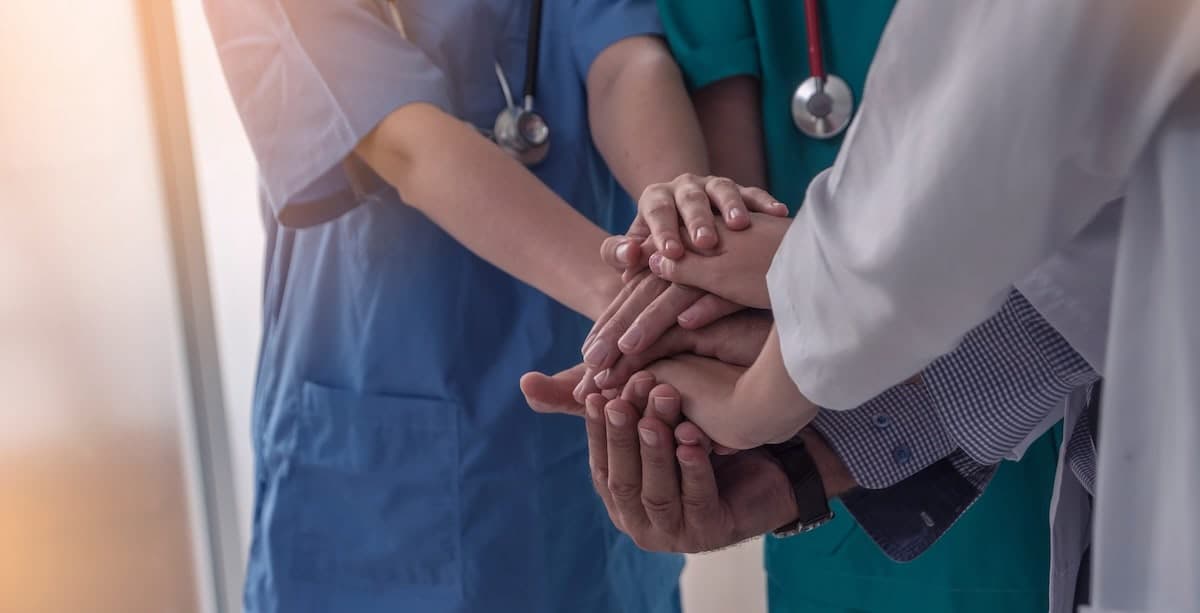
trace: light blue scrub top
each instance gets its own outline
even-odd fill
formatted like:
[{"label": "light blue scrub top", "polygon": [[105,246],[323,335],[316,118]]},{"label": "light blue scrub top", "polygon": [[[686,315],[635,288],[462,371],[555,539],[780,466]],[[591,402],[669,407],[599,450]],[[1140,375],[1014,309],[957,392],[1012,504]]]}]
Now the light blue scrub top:
[{"label": "light blue scrub top", "polygon": [[[576,362],[587,321],[470,253],[369,173],[346,172],[343,162],[355,144],[389,112],[406,103],[428,102],[480,127],[489,127],[504,104],[491,61],[500,59],[515,89],[523,82],[529,1],[435,0],[401,2],[408,41],[386,23],[374,3],[362,0],[205,0],[222,62],[259,163],[267,233],[264,326],[253,422],[257,492],[244,605],[249,612],[648,612],[677,610],[680,557],[643,553],[612,527],[590,484],[583,424],[578,418],[535,416],[519,394],[518,377],[527,370],[557,371]],[[584,76],[597,54],[621,38],[660,31],[654,0],[549,0],[544,5],[537,107],[553,128],[550,156],[534,171],[551,189],[603,227],[622,230],[633,209],[593,146],[587,122]],[[347,176],[354,175],[365,198],[355,198]]]}]

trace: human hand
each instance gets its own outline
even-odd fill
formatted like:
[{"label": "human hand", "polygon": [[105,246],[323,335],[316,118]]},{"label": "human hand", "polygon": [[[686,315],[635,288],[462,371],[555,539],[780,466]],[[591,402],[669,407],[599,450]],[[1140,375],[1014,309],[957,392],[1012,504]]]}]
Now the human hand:
[{"label": "human hand", "polygon": [[647,368],[659,381],[672,384],[683,395],[686,416],[721,446],[736,449],[747,449],[788,440],[815,417],[818,409],[800,393],[786,372],[777,335],[772,331],[768,336],[761,352],[749,369],[694,355],[683,355],[654,363]]},{"label": "human hand", "polygon": [[680,394],[669,385],[655,385],[655,379],[641,374],[631,379],[620,397],[607,402],[598,393],[587,397],[586,421],[593,483],[615,525],[646,550],[694,553],[719,549],[765,533],[796,519],[798,510],[786,472],[765,450],[757,449],[726,456],[711,456],[702,444],[676,444],[673,428],[680,418]]},{"label": "human hand", "polygon": [[700,253],[690,253],[678,259],[667,258],[660,252],[651,255],[648,261],[651,271],[661,279],[707,291],[731,302],[755,308],[770,308],[770,299],[767,287],[766,276],[776,252],[791,223],[791,219],[755,214],[753,228],[739,232],[729,232],[718,226],[722,241],[717,248]]},{"label": "human hand", "polygon": [[[650,251],[658,251],[670,258],[683,257],[686,239],[701,249],[714,249],[720,242],[714,223],[714,208],[718,211],[729,229],[739,231],[751,226],[750,211],[786,218],[788,208],[761,188],[743,187],[726,178],[685,174],[669,182],[650,185],[645,189],[638,202],[638,214],[626,235],[613,237],[606,241],[605,253],[613,257],[605,259],[621,270],[643,266]],[[686,230],[684,237],[680,235],[681,219]],[[644,239],[649,239],[649,252],[643,244]]]},{"label": "human hand", "polygon": [[730,364],[746,367],[750,366],[759,355],[770,332],[773,320],[769,312],[756,310],[744,310],[695,330],[673,327],[652,344],[639,352],[621,355],[611,367],[601,371],[595,377],[595,384],[600,390],[622,387],[634,373],[661,359],[688,353],[711,358]]}]

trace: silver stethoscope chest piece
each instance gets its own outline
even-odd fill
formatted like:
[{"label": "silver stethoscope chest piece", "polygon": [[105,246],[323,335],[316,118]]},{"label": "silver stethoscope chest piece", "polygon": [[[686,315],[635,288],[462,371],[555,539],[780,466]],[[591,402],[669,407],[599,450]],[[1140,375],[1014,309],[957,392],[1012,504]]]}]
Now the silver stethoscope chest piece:
[{"label": "silver stethoscope chest piece", "polygon": [[853,94],[845,81],[834,75],[827,75],[824,79],[817,77],[809,77],[796,88],[791,100],[791,114],[796,127],[807,136],[819,139],[828,139],[840,134],[848,125],[852,117],[854,109]]},{"label": "silver stethoscope chest piece", "polygon": [[807,136],[818,139],[829,139],[841,133],[849,124],[854,112],[853,94],[845,80],[827,72],[824,62],[818,0],[804,0],[810,76],[798,85],[792,96],[790,108],[793,121],[798,130]]}]

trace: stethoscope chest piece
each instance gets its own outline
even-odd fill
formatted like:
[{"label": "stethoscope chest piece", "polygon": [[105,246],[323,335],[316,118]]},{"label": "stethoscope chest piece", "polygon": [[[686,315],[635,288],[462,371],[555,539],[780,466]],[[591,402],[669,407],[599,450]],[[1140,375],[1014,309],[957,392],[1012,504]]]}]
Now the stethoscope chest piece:
[{"label": "stethoscope chest piece", "polygon": [[533,166],[543,161],[548,156],[550,131],[548,125],[542,116],[532,110],[513,105],[508,107],[498,115],[494,124],[493,137],[496,143],[504,150],[527,166]]},{"label": "stethoscope chest piece", "polygon": [[827,74],[823,79],[819,77],[809,77],[796,88],[791,100],[791,112],[795,126],[807,136],[818,139],[828,139],[836,136],[846,129],[852,117],[854,108],[853,94],[846,82],[835,75]]}]

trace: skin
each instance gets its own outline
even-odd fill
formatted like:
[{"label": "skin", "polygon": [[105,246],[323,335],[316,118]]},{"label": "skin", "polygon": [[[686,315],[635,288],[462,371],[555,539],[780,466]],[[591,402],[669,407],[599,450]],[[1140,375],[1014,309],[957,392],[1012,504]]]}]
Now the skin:
[{"label": "skin", "polygon": [[[719,549],[768,532],[795,520],[798,510],[785,473],[763,448],[723,456],[709,454],[710,442],[694,423],[680,421],[681,398],[673,386],[660,384],[648,373],[639,373],[615,400],[598,395],[589,396],[586,407],[575,402],[570,392],[583,365],[551,377],[533,373],[522,379],[522,388],[535,411],[580,415],[586,419],[593,483],[614,524],[646,550],[694,553]],[[854,481],[840,460],[819,435],[807,429],[801,433],[831,498],[855,487]]]},{"label": "skin", "polygon": [[[471,251],[591,319],[599,316],[621,289],[621,280],[594,257],[607,235],[560,199],[525,168],[461,121],[431,105],[416,103],[395,109],[359,143],[354,152],[416,207]],[[595,145],[623,187],[631,194],[640,194],[663,178],[707,170],[707,158],[696,118],[691,112],[682,77],[664,43],[658,37],[643,36],[624,39],[602,52],[590,68],[586,79],[591,133],[597,136]]]}]

